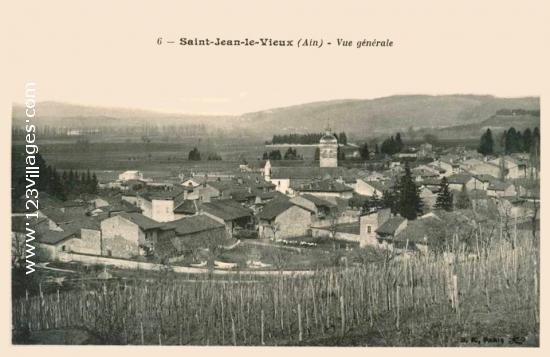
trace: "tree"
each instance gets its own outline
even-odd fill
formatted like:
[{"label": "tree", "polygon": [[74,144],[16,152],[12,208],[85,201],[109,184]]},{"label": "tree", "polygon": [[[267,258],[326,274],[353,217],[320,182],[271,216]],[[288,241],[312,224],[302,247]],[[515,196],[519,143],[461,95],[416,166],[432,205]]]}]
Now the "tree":
[{"label": "tree", "polygon": [[200,161],[201,159],[201,155],[199,151],[195,146],[189,153],[188,156],[188,160],[193,161]]},{"label": "tree", "polygon": [[361,208],[362,212],[366,213],[377,210],[378,209],[383,208],[384,204],[382,200],[378,197],[378,195],[375,190],[373,195],[364,200],[363,204]]},{"label": "tree", "polygon": [[398,183],[394,188],[393,190],[384,190],[381,202],[381,206],[384,208],[388,208],[390,209],[392,214],[396,214],[399,213],[398,202],[398,193],[397,189]]},{"label": "tree", "polygon": [[340,144],[346,145],[347,143],[347,136],[345,132],[341,132],[338,136],[338,140]]},{"label": "tree", "polygon": [[370,155],[368,145],[366,141],[360,148],[360,155],[363,160],[368,160]]},{"label": "tree", "polygon": [[524,130],[523,135],[523,151],[529,153],[531,152],[533,141],[531,130],[528,128]]},{"label": "tree", "polygon": [[404,145],[401,138],[401,134],[399,133],[397,133],[395,138],[396,152],[401,152],[403,150],[404,146]]},{"label": "tree", "polygon": [[449,189],[448,181],[447,181],[446,177],[443,177],[440,184],[440,188],[436,200],[435,208],[442,209],[450,212],[453,208],[453,197]]},{"label": "tree", "polygon": [[337,159],[340,161],[345,161],[346,158],[344,150],[339,146],[338,145],[337,152]]},{"label": "tree", "polygon": [[407,163],[405,167],[405,172],[400,181],[398,188],[398,202],[399,214],[403,217],[412,220],[416,219],[422,212],[422,202],[420,196],[420,192],[419,188],[414,181],[412,177],[410,168]]},{"label": "tree", "polygon": [[292,148],[293,147],[289,147],[285,153],[284,155],[284,159],[287,160],[296,160],[298,157],[297,150]]},{"label": "tree", "polygon": [[488,128],[486,132],[481,136],[480,140],[480,144],[478,150],[478,152],[485,156],[493,154],[494,150],[494,143],[491,130]]},{"label": "tree", "polygon": [[467,186],[463,185],[461,190],[457,195],[456,203],[456,207],[459,209],[466,209],[471,208],[471,202],[467,192],[466,187]]}]

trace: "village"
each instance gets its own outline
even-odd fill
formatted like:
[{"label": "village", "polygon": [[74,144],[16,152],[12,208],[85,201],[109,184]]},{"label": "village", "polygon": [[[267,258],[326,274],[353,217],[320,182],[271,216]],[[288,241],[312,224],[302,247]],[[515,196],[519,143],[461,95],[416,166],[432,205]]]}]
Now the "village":
[{"label": "village", "polygon": [[[357,145],[339,142],[339,137],[328,128],[315,145],[317,160],[278,160],[264,154],[264,159],[253,163],[241,163],[229,170],[181,173],[160,179],[146,177],[139,169],[119,172],[114,180],[97,180],[97,187],[65,202],[45,193],[41,194],[38,216],[32,226],[37,242],[37,253],[43,266],[52,262],[75,262],[135,269],[133,262],[148,262],[152,268],[160,266],[187,267],[195,272],[206,271],[310,270],[354,262],[367,251],[375,254],[390,254],[401,259],[410,255],[456,249],[473,249],[475,232],[492,227],[501,236],[514,241],[520,235],[537,236],[539,218],[538,165],[529,153],[485,154],[459,146],[440,148],[428,142],[415,146],[405,146],[392,155],[385,155],[373,165],[343,165],[341,151],[345,151],[348,157],[359,157],[361,148]],[[24,210],[14,207],[12,215],[12,235],[15,257],[24,255],[24,243],[27,232]],[[296,156],[290,144],[289,153]],[[367,153],[372,159],[376,153]]]}]

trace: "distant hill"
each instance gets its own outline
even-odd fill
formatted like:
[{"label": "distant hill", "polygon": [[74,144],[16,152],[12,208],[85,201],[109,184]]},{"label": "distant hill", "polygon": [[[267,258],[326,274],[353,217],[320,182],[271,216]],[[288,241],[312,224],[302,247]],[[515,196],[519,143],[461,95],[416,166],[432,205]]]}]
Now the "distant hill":
[{"label": "distant hill", "polygon": [[[231,126],[230,119],[236,118],[232,116],[197,115],[189,114],[165,113],[147,110],[90,106],[64,103],[52,101],[46,101],[38,103],[38,119],[44,125],[58,126],[80,128],[85,128],[101,126],[112,126],[139,125],[149,121],[160,121],[163,125],[182,124],[188,124],[192,125],[201,124],[219,127],[227,126]],[[12,117],[16,122],[25,119],[25,108],[19,104],[13,104]]]},{"label": "distant hill", "polygon": [[[320,132],[329,123],[332,129],[338,132],[344,131],[353,137],[370,137],[381,134],[407,130],[409,128],[437,128],[474,125],[468,129],[476,131],[478,125],[485,120],[494,120],[488,124],[507,126],[522,118],[499,118],[494,116],[498,110],[509,109],[540,110],[540,99],[535,97],[513,98],[501,98],[490,96],[466,95],[444,95],[440,96],[418,95],[401,95],[374,99],[339,100],[310,103],[249,113],[238,116],[220,116],[158,113],[154,111],[86,106],[54,102],[39,102],[39,119],[45,125],[72,127],[119,126],[140,124],[148,121],[166,125],[179,124],[202,124],[215,128],[223,128],[229,130],[243,131],[268,140],[275,134],[302,133]],[[20,105],[13,105],[13,117],[16,122],[24,118],[24,108]],[[508,121],[505,125],[503,120]]]},{"label": "distant hill", "polygon": [[267,133],[317,132],[323,129],[328,122],[335,131],[345,131],[355,136],[371,136],[382,133],[404,131],[410,127],[419,128],[436,128],[468,124],[478,123],[494,115],[500,109],[521,109],[538,110],[540,106],[539,98],[530,97],[522,98],[499,98],[491,96],[459,95],[431,96],[423,95],[404,95],[368,100],[349,100],[312,103],[246,114],[242,116],[242,121],[247,122],[262,134]]},{"label": "distant hill", "polygon": [[527,128],[533,129],[535,127],[540,127],[540,115],[529,114],[511,115],[494,114],[487,119],[479,123],[448,127],[437,130],[436,135],[441,139],[450,139],[459,137],[464,138],[470,138],[479,137],[489,127],[493,132],[498,133],[513,127],[517,130],[523,131]]}]

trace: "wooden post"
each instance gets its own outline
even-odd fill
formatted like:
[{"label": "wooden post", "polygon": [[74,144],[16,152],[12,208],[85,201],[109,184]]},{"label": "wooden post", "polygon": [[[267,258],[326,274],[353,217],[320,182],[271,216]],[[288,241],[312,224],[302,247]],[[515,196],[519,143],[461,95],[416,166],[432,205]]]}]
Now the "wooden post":
[{"label": "wooden post", "polygon": [[343,337],[345,330],[345,317],[344,302],[344,298],[342,294],[340,297],[340,301],[341,319],[341,333]]},{"label": "wooden post", "polygon": [[262,308],[261,313],[261,344],[264,345],[265,345],[264,338],[264,311]]},{"label": "wooden post", "polygon": [[458,318],[460,321],[460,315],[459,298],[458,283],[458,279],[456,274],[454,274],[453,277],[453,289],[455,306]]},{"label": "wooden post", "polygon": [[140,326],[141,338],[141,344],[144,345],[144,335],[143,322],[140,322]]},{"label": "wooden post", "polygon": [[232,341],[234,346],[238,345],[237,344],[236,340],[236,336],[235,325],[233,317],[231,319],[232,326],[231,324],[232,332]]},{"label": "wooden post", "polygon": [[400,289],[398,283],[396,286],[396,310],[397,314],[396,321],[396,327],[399,331],[400,325]]},{"label": "wooden post", "polygon": [[298,322],[299,332],[298,341],[301,342],[303,337],[302,325],[301,316],[301,306],[302,305],[298,304]]}]

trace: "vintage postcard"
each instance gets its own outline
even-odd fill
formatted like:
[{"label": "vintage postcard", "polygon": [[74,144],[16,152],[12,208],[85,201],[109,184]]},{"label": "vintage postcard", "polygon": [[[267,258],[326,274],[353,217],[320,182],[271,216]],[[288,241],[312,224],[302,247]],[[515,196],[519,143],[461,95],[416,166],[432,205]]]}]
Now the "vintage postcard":
[{"label": "vintage postcard", "polygon": [[523,353],[541,351],[541,287],[545,257],[541,257],[543,142],[541,104],[548,57],[543,49],[548,41],[548,7],[543,1],[397,1],[372,3],[262,2],[137,2],[34,1],[11,4],[9,26],[9,111],[6,119],[5,170],[4,201],[10,210],[2,212],[11,249],[6,248],[7,285],[6,348],[12,354],[33,344],[36,352],[72,345],[103,346],[133,346],[135,352],[155,346],[158,352],[185,353],[190,346],[259,347],[293,347],[355,347],[354,352],[369,353],[371,347],[453,347],[464,353],[484,353],[469,347],[526,348]]}]

